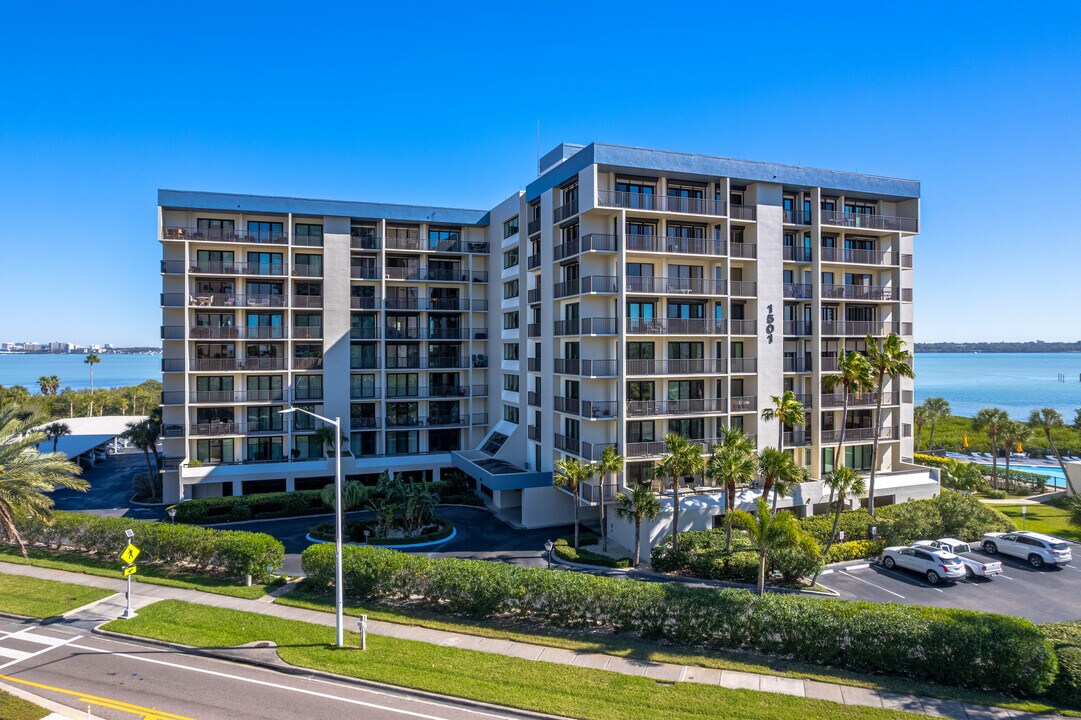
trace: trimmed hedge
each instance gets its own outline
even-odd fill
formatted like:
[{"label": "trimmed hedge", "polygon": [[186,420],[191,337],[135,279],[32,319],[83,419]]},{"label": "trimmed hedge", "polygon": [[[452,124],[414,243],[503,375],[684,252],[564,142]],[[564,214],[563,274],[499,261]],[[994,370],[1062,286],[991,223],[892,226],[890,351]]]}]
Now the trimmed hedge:
[{"label": "trimmed hedge", "polygon": [[871,558],[880,555],[885,546],[885,542],[881,541],[861,540],[855,540],[842,543],[835,543],[831,548],[827,559],[827,563],[845,562],[854,560]]},{"label": "trimmed hedge", "polygon": [[[871,517],[865,509],[842,511],[838,529],[845,532],[845,540],[866,540],[871,538],[871,527],[877,524],[876,519]],[[819,515],[800,518],[800,527],[802,531],[813,536],[823,547],[827,542],[833,525],[833,516]],[[885,508],[878,508],[879,513]]]},{"label": "trimmed hedge", "polygon": [[[440,540],[450,536],[454,529],[453,523],[436,518],[434,523],[425,527],[421,533],[412,537],[387,538],[375,537],[374,523],[362,521],[346,523],[344,535],[347,542],[366,543],[373,546],[382,545],[397,545],[416,544]],[[334,523],[323,523],[311,528],[310,533],[315,538],[333,543],[335,530]],[[365,542],[364,529],[370,530],[370,535]]]},{"label": "trimmed hedge", "polygon": [[[554,554],[569,562],[612,568],[627,568],[631,566],[631,561],[629,557],[615,558],[588,550],[581,547],[577,549],[573,547],[573,536],[560,538],[554,542]],[[582,542],[580,536],[580,545],[586,545]]]},{"label": "trimmed hedge", "polygon": [[332,513],[333,509],[322,502],[320,490],[303,490],[291,492],[263,493],[188,500],[175,506],[177,510],[174,522],[192,524],[208,524],[311,515]]},{"label": "trimmed hedge", "polygon": [[58,550],[66,548],[93,555],[117,557],[128,542],[124,530],[131,529],[135,534],[133,541],[141,551],[137,564],[151,564],[179,570],[192,568],[219,573],[232,578],[243,579],[248,575],[260,581],[266,581],[272,573],[281,569],[284,556],[284,547],[280,541],[264,533],[217,530],[188,525],[107,517],[71,512],[54,512],[49,523],[30,518],[18,520],[18,530],[27,544]]},{"label": "trimmed hedge", "polygon": [[1060,703],[1081,709],[1081,621],[1040,625],[1040,629],[1050,641],[1057,655],[1059,670],[1058,675],[1048,692],[1049,696]]},{"label": "trimmed hedge", "polygon": [[[580,573],[555,572],[488,561],[431,558],[378,548],[352,546],[345,549],[345,593],[351,598],[413,605],[439,612],[451,612],[478,618],[501,616],[557,628],[582,628],[627,633],[695,646],[752,651],[858,671],[906,675],[964,686],[1027,694],[1041,693],[1053,683],[1057,665],[1051,645],[1029,620],[979,612],[885,603],[857,602],[772,593],[760,597],[744,590],[689,588],[676,583],[652,583]],[[306,577],[316,587],[329,587],[334,577],[334,548],[328,544],[308,547],[302,555]]]}]

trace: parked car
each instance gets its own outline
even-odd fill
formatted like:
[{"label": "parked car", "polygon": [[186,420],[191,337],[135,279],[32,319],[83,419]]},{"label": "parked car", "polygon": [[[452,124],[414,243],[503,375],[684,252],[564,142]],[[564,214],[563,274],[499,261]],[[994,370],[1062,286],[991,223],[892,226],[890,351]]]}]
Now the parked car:
[{"label": "parked car", "polygon": [[979,577],[990,578],[1003,572],[1003,567],[1000,561],[991,560],[973,553],[972,548],[968,543],[952,538],[943,538],[938,540],[924,540],[915,542],[914,547],[927,547],[952,553],[957,556],[964,566],[969,577]]},{"label": "parked car", "polygon": [[99,462],[107,459],[107,454],[102,450],[94,450],[93,453],[94,459]]},{"label": "parked car", "polygon": [[1035,568],[1042,568],[1045,564],[1060,565],[1072,562],[1072,553],[1068,543],[1058,538],[1030,531],[1017,531],[1007,533],[993,532],[984,534],[982,544],[985,551],[990,554],[1001,553],[1026,560]]},{"label": "parked car", "polygon": [[965,577],[966,573],[965,567],[957,556],[952,553],[926,547],[906,547],[896,546],[887,548],[883,551],[882,564],[888,569],[901,568],[914,571],[923,575],[929,584],[936,585],[944,580],[951,581]]}]

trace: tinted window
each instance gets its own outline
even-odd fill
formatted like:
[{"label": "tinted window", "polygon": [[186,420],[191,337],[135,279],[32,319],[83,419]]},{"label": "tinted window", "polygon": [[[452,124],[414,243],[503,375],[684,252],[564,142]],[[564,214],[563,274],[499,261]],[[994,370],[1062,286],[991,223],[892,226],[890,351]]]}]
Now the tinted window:
[{"label": "tinted window", "polygon": [[1066,550],[1069,549],[1068,544],[1061,542],[1055,542],[1050,544],[1051,549],[1058,551]]}]

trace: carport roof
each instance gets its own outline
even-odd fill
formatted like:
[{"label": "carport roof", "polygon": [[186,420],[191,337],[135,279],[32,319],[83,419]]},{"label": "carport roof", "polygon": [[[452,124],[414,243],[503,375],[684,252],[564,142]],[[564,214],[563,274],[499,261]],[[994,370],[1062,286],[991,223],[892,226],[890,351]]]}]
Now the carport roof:
[{"label": "carport roof", "polygon": [[[59,439],[56,450],[63,453],[69,458],[75,458],[82,454],[111,441],[126,430],[128,422],[141,422],[148,416],[100,416],[96,417],[70,418],[52,421],[66,424],[72,433]],[[53,450],[51,441],[45,441],[39,447],[39,451],[46,452]]]}]

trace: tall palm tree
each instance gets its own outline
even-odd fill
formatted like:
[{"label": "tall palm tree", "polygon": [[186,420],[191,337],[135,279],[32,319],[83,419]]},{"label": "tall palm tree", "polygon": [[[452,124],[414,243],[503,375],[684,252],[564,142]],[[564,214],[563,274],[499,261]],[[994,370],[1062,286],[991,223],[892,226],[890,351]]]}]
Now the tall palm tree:
[{"label": "tall palm tree", "polygon": [[579,510],[581,494],[581,486],[595,475],[597,471],[597,466],[591,463],[585,464],[574,458],[564,458],[556,461],[553,482],[556,487],[566,489],[574,496],[574,547],[579,548]]},{"label": "tall palm tree", "polygon": [[60,382],[58,376],[54,375],[50,376],[40,376],[37,381],[39,386],[40,393],[46,396],[51,395],[55,395],[57,389],[59,389]]},{"label": "tall palm tree", "polygon": [[843,464],[842,448],[846,432],[848,408],[851,394],[858,394],[872,388],[871,367],[866,357],[855,351],[847,351],[841,348],[837,360],[837,374],[823,375],[821,381],[823,392],[832,393],[838,388],[842,388],[843,398],[841,425],[833,466],[837,467]]},{"label": "tall palm tree", "polygon": [[761,413],[762,419],[766,421],[778,420],[778,441],[777,448],[783,451],[783,438],[785,426],[792,427],[802,427],[805,423],[805,409],[803,403],[798,400],[792,391],[786,389],[781,396],[771,396],[772,405],[764,408]]},{"label": "tall palm tree", "polygon": [[998,481],[997,471],[998,459],[998,452],[1000,433],[1004,425],[1010,421],[1006,412],[999,408],[983,408],[977,412],[973,419],[972,428],[978,431],[985,430],[990,437],[992,453],[992,481],[997,487]]},{"label": "tall palm tree", "polygon": [[915,451],[918,452],[921,450],[922,442],[922,429],[929,421],[929,411],[925,406],[919,405],[914,408],[914,423],[916,427],[916,432]]},{"label": "tall palm tree", "polygon": [[94,384],[93,375],[94,365],[99,364],[101,361],[100,357],[96,354],[90,353],[84,360],[84,364],[89,365],[90,375],[90,390],[92,394],[94,390]]},{"label": "tall palm tree", "polygon": [[803,480],[804,473],[791,454],[776,448],[768,447],[763,450],[758,459],[759,470],[763,477],[763,499],[768,499],[770,491],[774,489],[774,495],[771,512],[775,515],[778,496],[787,494],[792,487]]},{"label": "tall palm tree", "polygon": [[827,557],[830,549],[835,541],[838,531],[840,516],[845,504],[846,499],[850,496],[859,496],[864,494],[865,490],[864,480],[858,472],[845,466],[838,466],[823,480],[831,489],[831,496],[836,496],[836,510],[833,523],[826,547],[823,552],[823,557]]},{"label": "tall palm tree", "polygon": [[913,378],[914,374],[911,364],[911,355],[905,348],[905,344],[898,335],[891,333],[884,342],[881,348],[869,333],[866,338],[868,353],[867,358],[877,382],[877,390],[875,420],[875,434],[873,444],[873,460],[870,473],[868,496],[868,511],[873,517],[876,473],[879,465],[879,456],[880,438],[884,419],[882,410],[884,386],[887,379],[895,383],[900,377]]},{"label": "tall palm tree", "polygon": [[752,515],[742,510],[736,510],[732,513],[734,524],[746,531],[751,542],[757,547],[759,554],[759,567],[757,591],[759,595],[764,594],[766,567],[767,559],[770,552],[795,545],[799,536],[799,525],[795,516],[787,511],[773,516],[766,501],[760,497],[756,502],[756,513]]},{"label": "tall palm tree", "polygon": [[633,520],[635,528],[635,536],[633,559],[633,566],[637,568],[640,562],[641,552],[640,532],[643,519],[653,520],[660,512],[660,503],[658,497],[648,485],[640,484],[632,490],[618,494],[616,498],[616,513],[619,518]]},{"label": "tall palm tree", "polygon": [[161,431],[161,426],[149,418],[138,422],[127,422],[125,431],[119,436],[128,440],[137,448],[143,451],[148,469],[148,477],[155,488],[157,484],[155,479],[159,474],[151,464],[150,456],[152,452],[157,466],[157,456],[156,447]]},{"label": "tall palm tree", "polygon": [[[1071,496],[1078,495],[1067,472],[1061,455],[1052,437],[1052,428],[1064,427],[1065,423],[1061,414],[1056,409],[1046,407],[1038,410],[1034,409],[1031,414],[1028,421],[1030,426],[1034,429],[1042,429],[1050,447],[1055,456],[1066,479],[1067,486],[1069,487]],[[1081,416],[1081,410],[1078,415]]]},{"label": "tall palm tree", "polygon": [[735,507],[735,497],[737,485],[753,482],[758,465],[752,441],[738,428],[725,426],[719,430],[720,442],[712,445],[706,465],[705,473],[712,481],[725,487],[725,501],[726,551],[731,551],[732,511]]},{"label": "tall palm tree", "polygon": [[597,471],[601,478],[600,489],[600,519],[602,531],[602,549],[607,552],[607,533],[606,512],[604,492],[605,481],[610,474],[613,479],[613,486],[616,478],[624,469],[624,458],[618,454],[614,445],[608,445],[604,450],[597,466]]},{"label": "tall palm tree", "polygon": [[940,397],[931,397],[926,399],[923,404],[928,410],[928,419],[930,426],[929,451],[934,451],[934,437],[936,426],[938,421],[948,418],[951,414],[951,409],[948,401]]},{"label": "tall palm tree", "polygon": [[87,482],[76,477],[82,471],[78,465],[69,461],[62,455],[54,453],[40,454],[35,447],[45,440],[44,432],[32,430],[34,421],[14,406],[0,407],[0,539],[17,544],[25,558],[26,547],[16,527],[15,518],[29,518],[47,519],[54,502],[48,494],[60,487],[84,491],[90,486]]},{"label": "tall palm tree", "polygon": [[1001,439],[1006,451],[1005,458],[1005,464],[1007,487],[1009,487],[1011,456],[1014,448],[1017,444],[1027,442],[1031,436],[1032,430],[1027,424],[1017,421],[1009,420],[1000,428],[999,432]]},{"label": "tall palm tree", "polygon": [[58,442],[60,438],[71,434],[71,429],[66,423],[54,422],[42,428],[47,440],[51,440],[53,445],[52,452],[57,452]]},{"label": "tall palm tree", "polygon": [[680,503],[680,492],[679,483],[682,478],[700,474],[706,469],[701,446],[690,442],[680,434],[672,432],[667,434],[664,441],[667,448],[655,468],[660,475],[671,478],[673,493],[673,506],[674,512],[672,533],[674,550],[678,550],[678,542]]}]

